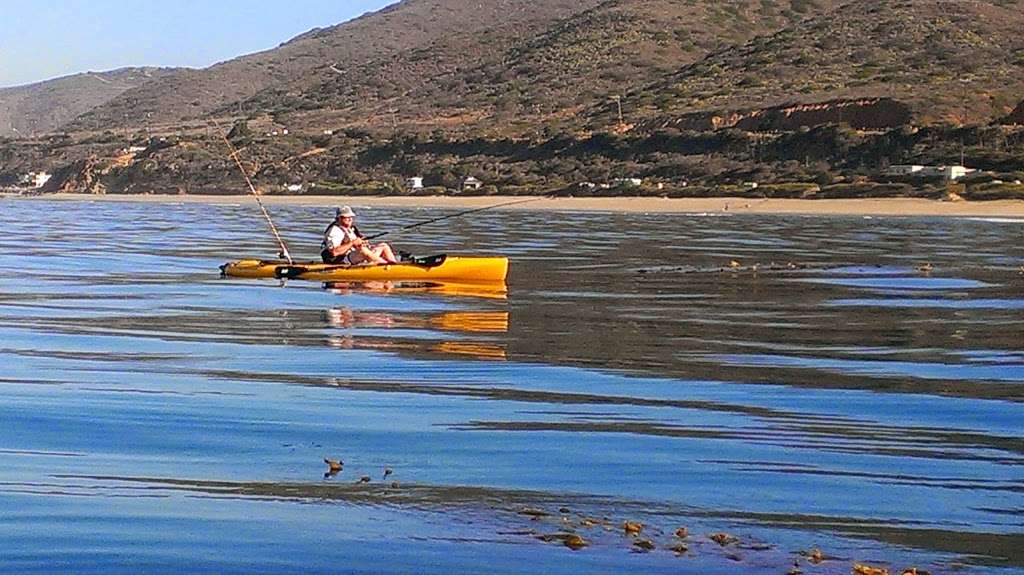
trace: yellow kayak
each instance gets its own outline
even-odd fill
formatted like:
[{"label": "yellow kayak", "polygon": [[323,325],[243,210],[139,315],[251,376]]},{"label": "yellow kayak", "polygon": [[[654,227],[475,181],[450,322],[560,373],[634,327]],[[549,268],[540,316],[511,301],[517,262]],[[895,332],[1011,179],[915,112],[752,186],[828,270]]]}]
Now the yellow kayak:
[{"label": "yellow kayak", "polygon": [[468,283],[496,283],[505,281],[508,269],[508,259],[503,257],[469,257],[438,255],[395,264],[373,265],[343,265],[314,262],[298,262],[291,264],[282,260],[267,260],[247,259],[223,264],[221,268],[223,276],[246,278],[285,278],[326,282],[367,281],[434,281]]}]

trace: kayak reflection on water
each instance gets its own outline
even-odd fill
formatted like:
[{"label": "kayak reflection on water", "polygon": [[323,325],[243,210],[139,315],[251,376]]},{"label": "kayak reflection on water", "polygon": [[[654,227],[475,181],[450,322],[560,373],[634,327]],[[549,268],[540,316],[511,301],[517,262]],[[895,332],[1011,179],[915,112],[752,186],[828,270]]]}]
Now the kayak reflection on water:
[{"label": "kayak reflection on water", "polygon": [[330,326],[337,328],[346,329],[372,327],[392,327],[396,325],[396,319],[390,314],[385,313],[363,312],[357,312],[347,307],[339,307],[327,310],[326,315],[326,319]]},{"label": "kayak reflection on water", "polygon": [[454,341],[426,342],[422,341],[407,341],[393,340],[377,337],[357,337],[351,334],[329,336],[327,344],[333,348],[343,350],[369,350],[409,354],[407,355],[432,354],[455,355],[485,361],[507,361],[507,350],[505,344],[501,343]]},{"label": "kayak reflection on water", "polygon": [[507,333],[509,328],[509,313],[505,311],[458,311],[446,312],[433,316],[411,315],[400,315],[383,312],[359,312],[345,306],[341,306],[325,311],[326,322],[333,328],[346,329],[374,328],[425,329],[462,333]]},{"label": "kayak reflection on water", "polygon": [[[421,330],[428,334],[432,332],[448,332],[470,334],[488,334],[507,333],[509,326],[509,313],[505,311],[468,311],[446,312],[435,315],[394,314],[382,312],[361,312],[345,306],[325,310],[325,322],[332,328],[344,330],[344,333],[332,333],[326,341],[330,347],[347,350],[364,349],[395,352],[434,353],[467,357],[484,360],[508,360],[505,342],[470,340],[450,340],[417,336],[406,339],[380,335],[380,329]],[[371,330],[364,336],[355,334],[360,329]]]},{"label": "kayak reflection on water", "polygon": [[396,293],[405,294],[421,292],[427,294],[458,297],[473,297],[502,300],[506,300],[508,288],[503,282],[483,283],[461,283],[432,281],[428,282],[416,281],[403,282],[381,281],[362,281],[360,282],[324,282],[324,288],[339,295],[349,295],[355,292],[363,291],[375,293]]},{"label": "kayak reflection on water", "polygon": [[396,288],[394,282],[386,281],[366,281],[364,282],[327,282],[323,284],[325,289],[338,295],[350,295],[355,292],[390,293]]}]

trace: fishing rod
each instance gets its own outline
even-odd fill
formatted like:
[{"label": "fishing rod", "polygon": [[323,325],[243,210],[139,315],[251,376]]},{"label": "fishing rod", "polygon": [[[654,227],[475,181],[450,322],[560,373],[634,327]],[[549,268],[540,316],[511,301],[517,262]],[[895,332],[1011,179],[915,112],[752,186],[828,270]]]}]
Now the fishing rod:
[{"label": "fishing rod", "polygon": [[271,218],[248,174],[240,160],[240,153],[230,141],[221,126],[215,119],[211,119],[212,123],[216,126],[223,140],[231,151],[230,157],[231,157],[242,174],[266,221],[281,250],[280,254],[287,260],[288,264],[294,263],[289,251]]},{"label": "fishing rod", "polygon": [[533,202],[549,198],[551,196],[541,196],[532,198],[501,203],[484,207],[476,208],[449,215],[443,216],[412,224],[393,230],[387,231],[369,236],[363,239],[370,240],[385,236],[393,233],[397,233],[433,223],[470,214],[492,209],[508,206]]}]

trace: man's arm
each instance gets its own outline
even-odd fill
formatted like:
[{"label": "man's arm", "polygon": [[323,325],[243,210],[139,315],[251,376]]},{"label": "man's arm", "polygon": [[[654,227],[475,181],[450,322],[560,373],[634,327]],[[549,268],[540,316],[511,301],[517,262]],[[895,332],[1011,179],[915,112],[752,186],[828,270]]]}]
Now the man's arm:
[{"label": "man's arm", "polygon": [[330,253],[333,257],[337,257],[346,253],[354,248],[358,248],[366,243],[362,238],[357,238],[348,242],[344,242],[333,248],[328,248]]}]

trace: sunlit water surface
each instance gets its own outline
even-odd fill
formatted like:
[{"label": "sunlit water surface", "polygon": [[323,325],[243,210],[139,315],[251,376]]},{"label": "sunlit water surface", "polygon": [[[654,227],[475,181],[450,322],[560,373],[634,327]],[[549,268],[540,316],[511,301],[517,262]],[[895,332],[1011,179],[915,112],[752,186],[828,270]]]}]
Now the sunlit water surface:
[{"label": "sunlit water surface", "polygon": [[[218,265],[241,256],[271,256],[276,251],[254,206],[0,200],[0,572],[394,572],[399,573],[566,572],[787,572],[796,560],[807,573],[849,573],[852,563],[943,572],[1024,573],[1024,221],[1005,220],[607,214],[493,211],[441,222],[388,238],[398,247],[417,253],[501,254],[512,258],[508,298],[407,285],[327,286],[316,283],[221,279]],[[295,253],[313,257],[329,209],[280,206],[272,212]],[[358,210],[363,231],[389,230],[445,211],[379,208]],[[655,550],[644,553],[621,529],[624,521],[640,521]],[[831,559],[814,567],[798,554],[814,547]],[[561,542],[574,531],[590,546],[573,552]],[[324,457],[344,460],[343,472],[325,477]],[[707,536],[720,531],[740,540],[722,547]]]}]

